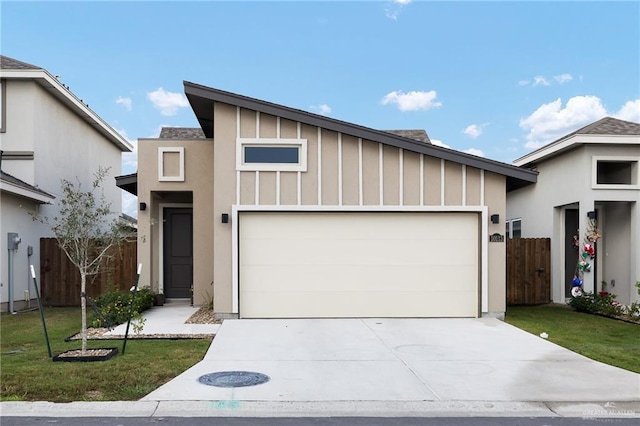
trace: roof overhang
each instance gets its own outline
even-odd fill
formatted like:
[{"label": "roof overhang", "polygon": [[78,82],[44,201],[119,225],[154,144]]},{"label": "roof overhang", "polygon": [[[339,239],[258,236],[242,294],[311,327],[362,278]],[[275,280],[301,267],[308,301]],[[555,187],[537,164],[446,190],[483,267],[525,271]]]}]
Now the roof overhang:
[{"label": "roof overhang", "polygon": [[116,182],[116,186],[129,193],[133,195],[137,196],[137,172],[132,174],[124,175],[115,177]]},{"label": "roof overhang", "polygon": [[24,69],[18,70],[4,69],[0,71],[0,76],[4,79],[8,79],[34,80],[57,99],[72,110],[72,111],[91,126],[122,151],[129,152],[133,150],[133,145],[109,125],[71,92],[67,89],[53,76],[43,69]]},{"label": "roof overhang", "polygon": [[433,145],[381,131],[288,107],[184,81],[185,93],[206,137],[213,138],[214,130],[214,103],[219,102],[252,110],[306,124],[380,143],[477,168],[506,176],[507,180],[507,190],[511,190],[537,181],[537,172],[519,167],[450,149]]},{"label": "roof overhang", "polygon": [[530,165],[550,158],[583,145],[596,144],[634,145],[640,145],[640,135],[609,135],[587,134],[576,134],[569,137],[560,139],[542,147],[513,161],[513,165],[521,167]]},{"label": "roof overhang", "polygon": [[48,204],[52,203],[55,197],[43,191],[38,190],[29,188],[23,185],[19,185],[5,180],[0,178],[0,191],[5,192],[34,201],[41,204]]}]

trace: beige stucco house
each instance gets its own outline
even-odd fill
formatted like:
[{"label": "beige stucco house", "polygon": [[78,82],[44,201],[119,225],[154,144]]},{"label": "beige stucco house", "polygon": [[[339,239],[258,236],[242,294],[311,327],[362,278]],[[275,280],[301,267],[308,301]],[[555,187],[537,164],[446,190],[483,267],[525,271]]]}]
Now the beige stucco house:
[{"label": "beige stucco house", "polygon": [[[53,218],[58,210],[56,199],[60,194],[61,179],[77,180],[89,186],[98,167],[110,167],[111,176],[121,174],[121,153],[131,151],[132,145],[110,126],[55,77],[43,68],[4,56],[0,56],[0,147],[1,151],[0,202],[1,206],[0,265],[0,306],[3,311],[10,309],[18,310],[29,304],[35,295],[29,272],[29,264],[33,264],[39,282],[40,238],[53,236],[46,225],[34,221],[26,212],[34,212]],[[110,181],[104,188],[105,198],[118,213],[121,208],[121,190]],[[21,242],[15,245],[9,240],[17,235]]]},{"label": "beige stucco house", "polygon": [[505,313],[505,245],[503,239],[507,189],[536,181],[535,172],[429,144],[425,134],[416,141],[414,132],[385,132],[187,82],[184,90],[202,129],[165,129],[161,138],[139,140],[138,174],[119,178],[119,185],[137,193],[140,206],[138,218],[138,257],[143,266],[141,282],[173,299],[193,296],[195,305],[204,305],[212,295],[215,313],[221,317],[260,318],[295,317],[458,317],[501,316]]},{"label": "beige stucco house", "polygon": [[[539,174],[537,183],[509,192],[507,196],[507,232],[519,237],[551,237],[552,285],[553,302],[563,303],[569,298],[573,279],[577,272],[582,279],[584,289],[590,292],[603,290],[616,294],[618,302],[626,304],[639,300],[635,285],[640,278],[640,124],[609,117],[605,117],[534,151],[514,161],[515,165],[536,170]],[[587,234],[596,230],[601,236],[595,244],[595,257],[587,256],[586,261],[591,267],[589,271],[575,270],[582,254]],[[574,247],[574,234],[578,240],[578,247]]]}]

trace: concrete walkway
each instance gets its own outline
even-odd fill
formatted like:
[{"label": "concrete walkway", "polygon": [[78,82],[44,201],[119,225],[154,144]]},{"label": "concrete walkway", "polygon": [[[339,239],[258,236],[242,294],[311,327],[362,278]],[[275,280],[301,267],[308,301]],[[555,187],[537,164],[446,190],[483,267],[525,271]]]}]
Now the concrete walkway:
[{"label": "concrete walkway", "polygon": [[[157,306],[143,312],[143,318],[145,318],[145,323],[142,331],[138,334],[148,337],[163,335],[168,335],[176,337],[210,336],[216,334],[220,326],[219,324],[189,324],[185,323],[199,308],[191,306],[188,300],[180,300],[167,303],[163,306]],[[116,337],[124,336],[126,329],[126,323],[119,325],[105,334],[109,336]],[[132,327],[130,327],[129,336],[135,338],[136,336]]]}]

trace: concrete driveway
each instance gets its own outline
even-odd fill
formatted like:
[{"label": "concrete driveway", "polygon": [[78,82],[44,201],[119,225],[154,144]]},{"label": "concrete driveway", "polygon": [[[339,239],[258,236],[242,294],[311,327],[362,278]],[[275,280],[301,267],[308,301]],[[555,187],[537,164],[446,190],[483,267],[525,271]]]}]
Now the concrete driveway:
[{"label": "concrete driveway", "polygon": [[[547,402],[640,401],[640,375],[591,360],[495,319],[284,319],[280,320],[225,320],[203,361],[143,398],[143,401],[362,401],[543,401]],[[271,381],[254,387],[220,388],[200,384],[197,379],[204,374],[231,370],[260,372],[270,376]]]}]

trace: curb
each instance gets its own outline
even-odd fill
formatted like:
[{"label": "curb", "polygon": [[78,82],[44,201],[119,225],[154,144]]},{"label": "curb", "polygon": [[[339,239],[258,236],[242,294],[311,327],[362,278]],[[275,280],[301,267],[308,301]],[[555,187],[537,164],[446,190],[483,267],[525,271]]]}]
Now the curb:
[{"label": "curb", "polygon": [[59,403],[45,402],[0,402],[1,417],[97,417],[240,417],[442,417],[568,417],[591,418],[640,418],[640,401],[624,402],[547,402],[505,401],[374,401],[282,402],[260,401],[235,401],[124,401]]}]

